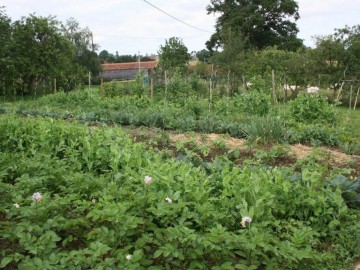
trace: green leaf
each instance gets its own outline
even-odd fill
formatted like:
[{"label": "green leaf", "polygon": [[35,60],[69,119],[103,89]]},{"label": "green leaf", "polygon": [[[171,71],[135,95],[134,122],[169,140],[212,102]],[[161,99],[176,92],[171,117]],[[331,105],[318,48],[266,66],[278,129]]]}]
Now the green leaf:
[{"label": "green leaf", "polygon": [[1,262],[0,267],[1,268],[3,268],[14,260],[13,259],[12,257],[4,257]]},{"label": "green leaf", "polygon": [[160,250],[157,250],[154,254],[154,258],[157,258],[162,255],[163,251],[159,249]]}]

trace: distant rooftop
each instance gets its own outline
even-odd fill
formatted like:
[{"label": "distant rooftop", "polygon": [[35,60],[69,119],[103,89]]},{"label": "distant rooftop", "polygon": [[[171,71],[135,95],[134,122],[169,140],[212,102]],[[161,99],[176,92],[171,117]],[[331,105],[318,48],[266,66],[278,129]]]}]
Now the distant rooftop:
[{"label": "distant rooftop", "polygon": [[149,61],[145,62],[137,62],[117,63],[112,63],[102,64],[101,66],[103,70],[103,71],[120,70],[126,70],[139,69],[139,63],[140,65],[140,69],[151,69],[157,66],[158,62],[156,61]]}]

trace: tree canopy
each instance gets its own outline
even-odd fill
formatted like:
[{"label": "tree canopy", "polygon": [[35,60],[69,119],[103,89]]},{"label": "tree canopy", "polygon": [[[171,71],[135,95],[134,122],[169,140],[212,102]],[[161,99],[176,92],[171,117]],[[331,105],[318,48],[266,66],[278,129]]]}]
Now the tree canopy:
[{"label": "tree canopy", "polygon": [[6,15],[4,8],[0,8],[0,88],[15,90],[22,89],[22,92],[31,92],[34,87],[39,84],[57,79],[57,86],[69,91],[79,82],[81,82],[89,71],[94,75],[98,74],[100,70],[100,64],[96,53],[97,45],[92,43],[92,32],[87,28],[81,29],[78,23],[73,18],[64,25],[55,18],[51,16],[47,17],[38,16],[31,14],[18,20],[13,22]]},{"label": "tree canopy", "polygon": [[168,40],[165,40],[165,45],[160,47],[159,53],[160,61],[159,63],[162,68],[166,70],[173,70],[176,68],[184,68],[186,64],[190,59],[190,55],[187,48],[183,43],[181,39],[176,37],[172,37]]},{"label": "tree canopy", "polygon": [[294,50],[302,46],[302,41],[297,38],[298,29],[295,21],[300,18],[298,11],[298,5],[296,1],[292,0],[211,0],[211,4],[207,8],[208,14],[215,13],[221,14],[217,20],[215,32],[206,44],[209,50],[220,47],[225,43],[224,37],[225,31],[230,31],[240,36],[244,36],[248,44],[251,48],[260,49],[270,46],[277,46],[281,49]]},{"label": "tree canopy", "polygon": [[[103,63],[120,63],[131,62],[135,62],[139,61],[139,55],[119,55],[117,51],[115,56],[114,54],[108,52],[107,50],[102,50],[99,54],[99,58],[102,64]],[[143,62],[149,61],[153,61],[155,60],[147,56],[144,56],[140,55],[140,61]]]}]

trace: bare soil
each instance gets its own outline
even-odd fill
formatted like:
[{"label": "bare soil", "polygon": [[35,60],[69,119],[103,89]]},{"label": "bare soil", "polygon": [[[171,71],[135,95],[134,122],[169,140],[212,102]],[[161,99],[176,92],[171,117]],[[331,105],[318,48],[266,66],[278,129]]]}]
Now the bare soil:
[{"label": "bare soil", "polygon": [[[222,155],[227,153],[231,150],[237,149],[240,153],[236,163],[240,164],[245,160],[254,159],[254,153],[260,149],[268,151],[272,148],[268,145],[264,146],[258,145],[254,147],[249,145],[246,140],[232,137],[222,134],[202,134],[193,132],[185,133],[179,133],[172,131],[164,131],[155,129],[140,127],[142,128],[125,128],[135,141],[141,141],[145,143],[152,141],[152,146],[160,150],[166,149],[173,152],[174,157],[179,154],[175,146],[177,142],[183,142],[190,148],[196,152],[196,146],[206,146],[210,149],[208,155],[201,157],[205,160],[213,160],[218,155]],[[299,160],[305,159],[315,152],[320,153],[327,165],[333,168],[351,168],[352,171],[350,176],[354,178],[360,176],[360,156],[356,155],[348,155],[340,150],[339,148],[322,146],[318,147],[313,147],[310,145],[299,144],[289,145],[289,151],[286,156],[279,157],[268,165],[279,166],[292,166]]]}]

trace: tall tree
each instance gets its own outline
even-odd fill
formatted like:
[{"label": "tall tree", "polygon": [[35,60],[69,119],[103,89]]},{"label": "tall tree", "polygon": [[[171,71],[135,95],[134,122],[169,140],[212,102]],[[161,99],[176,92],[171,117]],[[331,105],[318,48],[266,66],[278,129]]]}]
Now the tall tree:
[{"label": "tall tree", "polygon": [[211,52],[205,49],[202,49],[202,50],[195,53],[196,57],[200,60],[199,61],[205,62],[204,63],[209,61],[211,56]]},{"label": "tall tree", "polygon": [[40,83],[46,79],[57,78],[64,76],[64,74],[71,74],[68,68],[72,66],[72,57],[74,54],[73,46],[61,33],[59,29],[59,22],[52,17],[38,17],[33,14],[28,17],[24,17],[20,20],[14,22],[12,36],[12,55],[15,60],[15,66],[18,78],[21,78],[27,90],[31,90],[35,83]]},{"label": "tall tree", "polygon": [[339,39],[333,35],[329,35],[325,36],[315,36],[316,43],[316,47],[311,50],[311,58],[317,63],[313,66],[315,67],[314,73],[319,74],[321,79],[322,83],[331,86],[335,89],[339,85],[339,81],[343,79],[344,73],[346,69],[346,53],[345,49],[344,42]]},{"label": "tall tree", "polygon": [[0,89],[3,92],[5,85],[11,81],[14,76],[15,71],[14,64],[14,60],[11,56],[11,36],[12,30],[11,21],[9,17],[7,16],[5,11],[3,7],[0,7],[0,64]]},{"label": "tall tree", "polygon": [[334,37],[342,42],[344,46],[345,51],[345,55],[344,59],[347,70],[347,75],[354,79],[360,79],[360,25],[356,25],[351,27],[347,26],[341,29],[336,29],[335,32]]},{"label": "tall tree", "polygon": [[211,0],[211,4],[207,8],[208,14],[215,13],[221,14],[217,19],[216,28],[216,32],[212,35],[210,39],[206,44],[208,49],[212,50],[215,48],[222,47],[225,42],[224,37],[225,32],[230,30],[239,36],[244,36],[251,47],[257,49],[262,49],[269,46],[277,46],[279,49],[294,50],[302,46],[302,41],[297,38],[298,29],[296,23],[299,18],[298,5],[296,1],[292,0]]},{"label": "tall tree", "polygon": [[170,39],[165,41],[165,45],[160,47],[159,53],[160,59],[159,63],[162,68],[166,70],[174,70],[175,68],[179,68],[184,70],[185,66],[188,62],[190,59],[190,55],[187,48],[183,43],[182,40],[176,37],[171,37]]},{"label": "tall tree", "polygon": [[93,42],[93,35],[89,28],[85,27],[86,28],[81,28],[79,23],[73,18],[69,18],[66,22],[62,27],[63,35],[69,39],[76,49],[76,54],[74,60],[77,63],[88,71],[90,71],[93,75],[97,75],[100,71],[100,61],[96,52],[99,46]]}]

